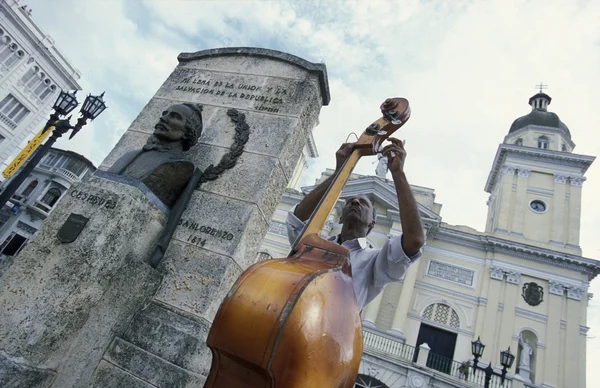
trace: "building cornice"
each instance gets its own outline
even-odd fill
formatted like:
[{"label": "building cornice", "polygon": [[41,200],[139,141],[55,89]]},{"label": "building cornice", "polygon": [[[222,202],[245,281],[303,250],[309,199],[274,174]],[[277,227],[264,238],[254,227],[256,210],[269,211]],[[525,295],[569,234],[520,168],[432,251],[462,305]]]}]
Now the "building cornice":
[{"label": "building cornice", "polygon": [[505,144],[500,144],[496,153],[493,164],[484,189],[487,193],[492,193],[508,155],[514,155],[522,158],[539,161],[551,161],[564,166],[566,165],[580,169],[582,175],[584,174],[595,159],[595,157],[591,156],[541,149],[530,147]]},{"label": "building cornice", "polygon": [[579,256],[502,239],[483,234],[473,234],[440,226],[427,237],[485,251],[501,253],[512,256],[560,267],[582,272],[587,275],[590,281],[600,273],[600,261]]}]

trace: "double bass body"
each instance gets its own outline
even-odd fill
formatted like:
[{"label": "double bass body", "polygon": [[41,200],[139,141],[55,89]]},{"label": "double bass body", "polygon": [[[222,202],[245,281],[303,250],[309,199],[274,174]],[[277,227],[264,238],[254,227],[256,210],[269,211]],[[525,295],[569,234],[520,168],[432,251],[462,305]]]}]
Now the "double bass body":
[{"label": "double bass body", "polygon": [[204,388],[279,387],[291,388],[312,387],[353,387],[360,362],[363,347],[361,321],[353,289],[348,251],[339,245],[325,241],[315,235],[308,235],[298,248],[297,254],[289,258],[263,261],[251,266],[238,280],[226,298],[216,316],[207,341],[213,354],[211,373]]},{"label": "double bass body", "polygon": [[410,116],[410,106],[405,98],[390,98],[380,106],[383,116],[368,127],[355,144],[354,150],[339,171],[293,247],[293,254],[288,258],[262,261],[248,268],[236,282],[224,300],[214,320],[207,341],[213,357],[210,373],[204,388],[353,388],[358,371],[363,349],[361,318],[354,291],[349,254],[348,250],[340,245],[321,239],[318,235],[338,200],[343,188],[360,157],[374,154],[384,140],[407,121]]}]

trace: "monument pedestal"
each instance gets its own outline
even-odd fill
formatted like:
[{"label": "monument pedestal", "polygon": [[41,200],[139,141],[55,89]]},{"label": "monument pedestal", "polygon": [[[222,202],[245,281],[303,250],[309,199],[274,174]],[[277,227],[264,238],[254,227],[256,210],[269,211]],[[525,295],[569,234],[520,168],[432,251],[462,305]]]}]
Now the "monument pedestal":
[{"label": "monument pedestal", "polygon": [[[166,223],[168,210],[140,185],[137,187],[105,177],[93,176],[89,180],[73,185],[41,228],[40,233],[15,259],[0,280],[0,346],[6,354],[0,361],[0,386],[11,386],[18,381],[22,387],[48,386],[52,380],[55,386],[76,386],[79,381],[89,378],[114,334],[122,332],[126,325],[156,291],[162,276],[145,262]],[[65,225],[72,215],[78,215],[76,224]],[[35,384],[25,384],[34,375],[38,376]],[[69,243],[61,242],[65,238],[75,240]]]},{"label": "monument pedestal", "polygon": [[[205,343],[211,323],[221,302],[241,272],[256,261],[256,252],[268,228],[273,213],[292,174],[310,133],[316,124],[320,108],[330,101],[325,67],[282,52],[253,48],[227,48],[180,55],[178,66],[148,103],[100,167],[106,170],[127,151],[142,148],[162,112],[172,105],[184,102],[202,104],[204,128],[200,141],[185,154],[203,172],[210,164],[215,165],[229,152],[236,135],[235,125],[226,112],[233,107],[242,114],[250,128],[249,139],[234,167],[223,172],[216,180],[204,183],[194,192],[161,264],[154,271],[147,262],[167,219],[163,208],[138,188],[97,176],[72,188],[46,221],[40,235],[20,254],[0,278],[0,305],[0,348],[7,353],[0,353],[0,386],[12,384],[16,387],[200,387],[211,365],[211,354]],[[70,244],[59,242],[55,235],[72,212],[90,218],[80,236]],[[3,370],[9,373],[7,381],[3,376]]]}]

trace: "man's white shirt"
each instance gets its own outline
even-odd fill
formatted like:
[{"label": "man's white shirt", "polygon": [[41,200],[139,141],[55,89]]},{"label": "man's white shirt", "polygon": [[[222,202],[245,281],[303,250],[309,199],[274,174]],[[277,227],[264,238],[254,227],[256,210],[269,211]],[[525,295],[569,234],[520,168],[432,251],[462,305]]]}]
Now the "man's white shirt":
[{"label": "man's white shirt", "polygon": [[[402,234],[390,239],[379,249],[369,248],[365,237],[344,241],[341,245],[350,251],[350,257],[354,289],[360,311],[381,292],[386,284],[402,280],[409,266],[423,255],[421,250],[411,257],[407,256],[402,247]],[[295,206],[288,214],[286,222],[288,236],[290,244],[294,243],[306,224],[297,218],[294,214]],[[323,237],[329,241],[338,242],[339,235]]]}]

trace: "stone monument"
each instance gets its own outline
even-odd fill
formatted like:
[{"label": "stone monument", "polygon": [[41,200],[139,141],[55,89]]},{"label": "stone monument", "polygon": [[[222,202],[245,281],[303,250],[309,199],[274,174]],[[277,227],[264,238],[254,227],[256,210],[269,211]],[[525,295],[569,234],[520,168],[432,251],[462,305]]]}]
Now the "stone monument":
[{"label": "stone monument", "polygon": [[[201,387],[209,370],[211,357],[205,341],[210,325],[223,297],[243,270],[256,261],[256,251],[268,227],[273,212],[294,169],[311,130],[316,125],[320,107],[330,102],[325,65],[311,63],[286,53],[254,48],[225,48],[180,55],[177,67],[147,104],[100,167],[96,175],[70,189],[40,230],[39,236],[20,253],[9,268],[0,269],[0,386],[25,387]],[[161,177],[187,182],[193,166],[214,176],[193,191],[164,258],[154,270],[148,259],[164,229],[182,185],[167,193]],[[152,152],[180,153],[189,138],[185,123],[174,125],[184,132],[178,141],[165,139],[165,126],[155,125],[158,117],[178,113],[183,123],[191,108],[183,104],[202,105],[202,136],[184,155],[167,155],[167,163],[158,163],[148,171],[137,168],[149,163],[136,163]],[[249,134],[242,153],[236,138],[240,120],[249,126]],[[66,239],[57,237],[66,224],[70,232]],[[169,162],[178,165],[170,174]]]}]

